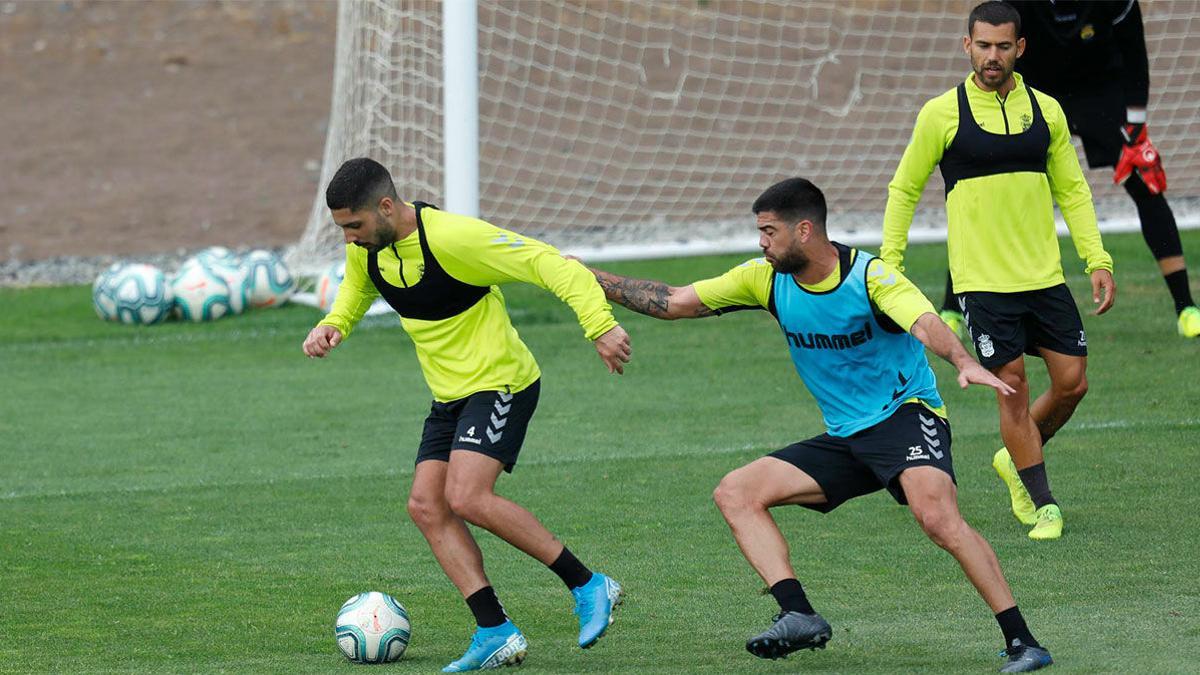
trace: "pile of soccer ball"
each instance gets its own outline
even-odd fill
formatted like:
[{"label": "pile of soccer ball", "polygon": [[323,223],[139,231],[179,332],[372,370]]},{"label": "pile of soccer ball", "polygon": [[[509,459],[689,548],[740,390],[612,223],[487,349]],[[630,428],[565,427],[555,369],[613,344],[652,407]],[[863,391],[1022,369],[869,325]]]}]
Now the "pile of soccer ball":
[{"label": "pile of soccer ball", "polygon": [[172,317],[193,321],[207,321],[241,313],[250,308],[275,307],[283,305],[295,290],[295,280],[280,257],[268,250],[254,250],[241,257],[222,247],[211,247],[186,260],[173,277],[169,278],[159,269],[151,265],[116,263],[98,276],[93,285],[93,306],[102,319],[130,324],[155,324]]}]

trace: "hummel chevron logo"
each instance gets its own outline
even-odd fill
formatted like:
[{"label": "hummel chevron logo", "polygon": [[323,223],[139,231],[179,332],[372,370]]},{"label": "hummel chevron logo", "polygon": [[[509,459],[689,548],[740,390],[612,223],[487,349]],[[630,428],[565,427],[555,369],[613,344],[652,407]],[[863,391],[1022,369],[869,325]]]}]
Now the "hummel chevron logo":
[{"label": "hummel chevron logo", "polygon": [[505,403],[509,402],[513,398],[514,394],[502,392],[497,392],[498,397]]},{"label": "hummel chevron logo", "polygon": [[920,413],[918,414],[921,424],[921,430],[924,436],[924,439],[931,453],[938,459],[944,458],[944,453],[935,449],[941,445],[938,435],[935,420],[926,417]]},{"label": "hummel chevron logo", "polygon": [[524,245],[525,243],[521,238],[515,235],[513,239],[509,241],[508,234],[503,232],[498,235],[496,239],[492,240],[492,243],[501,244],[506,244],[510,247],[519,247]]},{"label": "hummel chevron logo", "polygon": [[490,418],[493,427],[494,427],[498,430],[503,428],[507,423],[507,419],[503,418],[497,418],[495,414],[493,413]]},{"label": "hummel chevron logo", "polygon": [[495,432],[489,427],[485,430],[489,439],[493,444],[500,440],[504,432]]},{"label": "hummel chevron logo", "polygon": [[494,406],[499,414],[504,415],[508,413],[511,408],[511,404],[502,406],[500,402],[496,400]]},{"label": "hummel chevron logo", "polygon": [[[868,278],[875,279],[879,279],[879,284],[887,286],[893,285],[895,282],[895,277],[894,273],[888,273],[882,264],[873,264],[868,267]],[[883,278],[885,273],[887,273],[887,278]]]}]

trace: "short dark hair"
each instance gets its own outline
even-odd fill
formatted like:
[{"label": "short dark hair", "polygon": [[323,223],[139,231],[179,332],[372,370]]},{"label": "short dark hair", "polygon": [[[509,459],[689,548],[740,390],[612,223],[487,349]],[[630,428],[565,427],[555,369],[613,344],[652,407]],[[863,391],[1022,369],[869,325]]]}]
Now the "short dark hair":
[{"label": "short dark hair", "polygon": [[381,164],[369,158],[362,157],[348,160],[342,164],[330,181],[326,191],[326,200],[329,210],[348,209],[353,212],[366,207],[373,207],[385,196],[398,199],[394,183],[388,170]]},{"label": "short dark hair", "polygon": [[1001,26],[1008,23],[1014,24],[1016,36],[1020,37],[1022,33],[1022,26],[1021,17],[1016,8],[1006,2],[994,0],[978,4],[970,13],[968,19],[968,35],[973,35],[973,27],[978,20],[993,26]]},{"label": "short dark hair", "polygon": [[790,224],[794,224],[807,219],[824,230],[826,221],[827,211],[826,200],[820,189],[807,179],[797,177],[778,182],[767,189],[753,202],[752,211],[756,216],[763,212],[773,212],[782,220]]}]

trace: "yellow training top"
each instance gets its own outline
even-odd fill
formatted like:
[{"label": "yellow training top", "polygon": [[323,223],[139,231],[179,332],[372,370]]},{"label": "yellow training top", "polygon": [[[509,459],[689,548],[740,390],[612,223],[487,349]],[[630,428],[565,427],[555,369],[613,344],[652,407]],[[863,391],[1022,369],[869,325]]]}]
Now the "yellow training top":
[{"label": "yellow training top", "polygon": [[[1063,214],[1079,257],[1085,261],[1088,274],[1096,269],[1112,270],[1112,258],[1103,250],[1090,190],[1083,176],[1062,107],[1050,96],[1033,89],[1034,102],[1020,75],[1015,73],[1016,87],[1004,98],[981,89],[969,75],[963,85],[928,101],[920,111],[910,141],[889,186],[889,197],[884,218],[881,257],[900,270],[912,216],[929,176],[940,163],[947,178],[947,241],[954,291],[1017,292],[1051,287],[1064,282],[1053,210],[1056,201]],[[1023,160],[981,159],[1004,156],[1005,151],[1040,131],[1045,137],[1039,146],[1029,144]],[[959,100],[966,99],[968,108],[961,117]],[[964,153],[963,145],[974,145]]]},{"label": "yellow training top", "polygon": [[[553,292],[574,310],[587,338],[593,340],[617,325],[603,292],[590,271],[577,261],[564,259],[554,247],[476,219],[426,207],[419,210],[419,230],[377,253],[377,270],[385,283],[400,289],[419,290],[428,263],[422,251],[420,231],[422,227],[435,263],[456,282],[480,288],[481,297],[464,311],[440,320],[425,320],[401,316],[401,325],[414,342],[420,366],[435,400],[447,403],[483,390],[522,391],[541,376],[536,361],[511,324],[499,284],[519,281],[533,284]],[[346,337],[380,293],[368,271],[369,251],[354,245],[346,245],[346,271],[331,311],[318,325],[334,326]]]}]

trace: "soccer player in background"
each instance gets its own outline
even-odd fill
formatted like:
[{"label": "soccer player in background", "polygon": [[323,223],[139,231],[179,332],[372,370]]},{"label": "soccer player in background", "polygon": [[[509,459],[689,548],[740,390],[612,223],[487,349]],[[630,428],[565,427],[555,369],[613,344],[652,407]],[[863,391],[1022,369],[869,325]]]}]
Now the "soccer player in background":
[{"label": "soccer player in background", "polygon": [[401,202],[388,169],[368,158],[345,161],[325,191],[327,204],[347,243],[345,274],[330,313],[313,328],[302,345],[306,356],[322,358],[346,338],[376,297],[382,296],[400,316],[402,326],[414,343],[421,368],[434,398],[418,449],[407,511],[430,545],[439,564],[463,596],[478,625],[466,654],[443,669],[450,673],[519,664],[528,649],[526,639],[506,615],[484,570],[481,552],[465,523],[484,528],[547,566],[561,578],[574,596],[580,629],[578,644],[587,649],[607,631],[622,590],[615,580],[587,568],[527,510],[493,491],[500,471],[512,471],[539,397],[540,372],[535,360],[511,324],[498,284],[521,280],[552,291],[574,310],[582,327],[610,372],[622,373],[630,354],[629,337],[616,321],[594,277],[581,264],[563,259],[553,247],[473,218],[447,213],[422,202]]},{"label": "soccer player in background", "polygon": [[768,509],[793,503],[824,513],[855,497],[886,489],[900,504],[907,504],[928,538],[953,555],[1001,625],[1008,659],[1001,672],[1027,672],[1051,664],[1051,656],[1030,633],[989,544],[962,519],[957,507],[949,422],[924,347],[956,366],[959,385],[979,384],[996,389],[1002,399],[1014,390],[973,360],[920,291],[890,264],[827,239],[825,199],[820,190],[803,178],[791,178],[769,188],[753,204],[765,258],[750,260],[719,277],[676,288],[657,281],[632,279],[592,269],[609,299],[637,312],[663,319],[695,318],[744,309],[766,309],[778,320],[797,371],[819,405],[827,429],[824,434],[782,448],[725,475],[713,496],[744,556],[769,587],[780,608],[770,628],[747,641],[746,650],[762,658],[778,658],[799,649],[823,647],[833,634],[830,625],[812,607],[790,561],[788,545]]},{"label": "soccer player in background", "polygon": [[[1174,303],[1178,334],[1188,338],[1200,337],[1200,310],[1192,299],[1178,226],[1166,198],[1166,177],[1159,154],[1147,135],[1147,105],[1149,94],[1149,69],[1141,12],[1137,0],[1057,2],[1046,0],[1015,0],[1011,3],[1020,13],[1025,50],[1015,65],[1027,84],[1054,97],[1064,109],[1071,133],[1081,138],[1089,168],[1114,167],[1114,182],[1121,183],[1135,203],[1144,239],[1155,259]],[[949,321],[963,321],[948,281],[943,317]]]},{"label": "soccer player in background", "polygon": [[[953,284],[980,362],[1017,391],[1015,395],[998,397],[1002,447],[993,457],[993,466],[1008,487],[1013,511],[1035,540],[1059,539],[1063,530],[1062,512],[1049,487],[1042,446],[1066,423],[1087,391],[1086,366],[1087,342],[1080,315],[1064,279],[1054,216],[1054,202],[1060,206],[1079,257],[1085,260],[1097,314],[1104,314],[1116,300],[1111,258],[1103,248],[1090,192],[1082,173],[1063,111],[1054,98],[1030,88],[1013,69],[1024,48],[1020,15],[1006,2],[985,2],[972,9],[963,46],[974,71],[958,86],[926,103],[918,115],[912,136],[889,187],[880,257],[900,270],[913,213],[932,170],[940,165],[946,186],[947,242]],[[1023,354],[1043,358],[1051,386],[1031,404]]]}]

